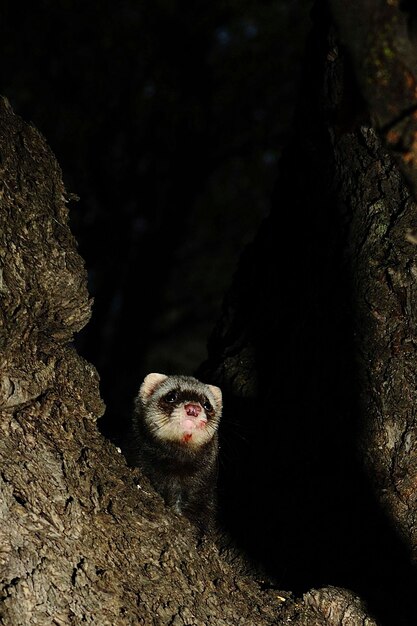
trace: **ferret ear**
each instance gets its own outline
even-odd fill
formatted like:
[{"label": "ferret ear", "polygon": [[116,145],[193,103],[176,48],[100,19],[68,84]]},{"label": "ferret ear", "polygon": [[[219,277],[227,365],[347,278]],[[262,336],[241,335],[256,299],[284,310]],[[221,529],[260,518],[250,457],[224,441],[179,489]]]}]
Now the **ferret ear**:
[{"label": "ferret ear", "polygon": [[154,392],[157,386],[169,377],[165,375],[157,373],[149,373],[145,378],[140,388],[139,393],[140,398],[144,401],[147,401]]},{"label": "ferret ear", "polygon": [[208,385],[209,388],[213,395],[217,405],[217,410],[220,410],[222,407],[222,392],[220,388],[216,386],[210,385]]}]

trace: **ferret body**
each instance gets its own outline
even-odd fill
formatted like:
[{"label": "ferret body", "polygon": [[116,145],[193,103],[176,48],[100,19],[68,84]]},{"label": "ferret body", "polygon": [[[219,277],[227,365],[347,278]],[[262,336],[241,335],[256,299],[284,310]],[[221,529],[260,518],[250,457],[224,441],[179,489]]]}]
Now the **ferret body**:
[{"label": "ferret body", "polygon": [[204,384],[190,376],[169,376],[153,373],[145,377],[136,400],[133,427],[134,436],[128,461],[143,470],[167,504],[188,518],[203,532],[210,532],[213,528],[215,519],[218,445],[218,427],[222,409],[222,393],[218,387]]}]

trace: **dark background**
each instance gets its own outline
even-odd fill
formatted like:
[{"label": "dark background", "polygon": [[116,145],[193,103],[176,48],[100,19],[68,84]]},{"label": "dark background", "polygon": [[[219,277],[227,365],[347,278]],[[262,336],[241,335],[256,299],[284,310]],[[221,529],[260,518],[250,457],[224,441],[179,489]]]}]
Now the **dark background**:
[{"label": "dark background", "polygon": [[81,199],[70,204],[71,225],[88,270],[90,292],[94,298],[93,319],[77,338],[77,349],[98,368],[107,412],[99,423],[104,433],[116,440],[124,429],[138,385],[149,371],[193,374],[206,356],[206,341],[220,313],[223,294],[228,289],[241,252],[268,213],[280,154],[290,127],[300,73],[305,36],[310,24],[310,0],[267,1],[245,0],[185,2],[124,0],[119,2],[48,0],[34,3],[1,3],[1,93],[9,98],[14,110],[43,133],[62,167],[67,189]]}]

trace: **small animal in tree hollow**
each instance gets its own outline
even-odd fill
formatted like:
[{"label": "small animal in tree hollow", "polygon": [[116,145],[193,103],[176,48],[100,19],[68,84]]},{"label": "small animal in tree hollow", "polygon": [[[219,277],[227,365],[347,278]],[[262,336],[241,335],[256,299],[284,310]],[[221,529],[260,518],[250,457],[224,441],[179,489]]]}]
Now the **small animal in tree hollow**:
[{"label": "small animal in tree hollow", "polygon": [[152,372],[144,379],[136,399],[133,423],[133,439],[127,456],[130,463],[141,468],[168,505],[174,508],[176,512],[184,515],[204,533],[212,531],[215,523],[218,446],[218,428],[222,410],[222,393],[219,387],[203,383],[193,377],[180,375],[170,376]]}]

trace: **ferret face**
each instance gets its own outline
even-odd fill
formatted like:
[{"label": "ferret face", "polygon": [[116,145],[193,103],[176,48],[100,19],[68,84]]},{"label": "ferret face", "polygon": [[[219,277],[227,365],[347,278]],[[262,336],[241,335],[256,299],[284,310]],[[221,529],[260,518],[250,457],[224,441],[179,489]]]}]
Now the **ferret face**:
[{"label": "ferret face", "polygon": [[194,378],[185,376],[168,376],[154,373],[147,376],[141,386],[139,394],[143,418],[154,435],[159,439],[175,442],[188,446],[197,447],[206,443],[211,440],[218,427],[222,406],[222,393],[218,387],[204,384]]}]

